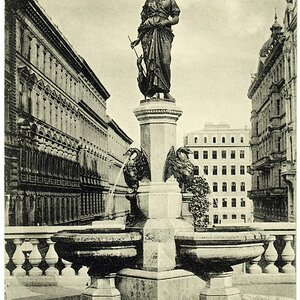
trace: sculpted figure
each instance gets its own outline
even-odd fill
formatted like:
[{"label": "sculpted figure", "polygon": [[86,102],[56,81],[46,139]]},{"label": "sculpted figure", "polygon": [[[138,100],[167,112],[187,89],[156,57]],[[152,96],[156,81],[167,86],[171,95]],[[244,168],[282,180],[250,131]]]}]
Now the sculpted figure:
[{"label": "sculpted figure", "polygon": [[175,0],[146,0],[141,13],[141,24],[138,29],[138,36],[136,40],[131,43],[131,47],[133,48],[141,42],[143,53],[143,57],[146,68],[146,74],[143,72],[141,64],[142,58],[138,59],[139,77],[138,76],[139,87],[141,91],[145,96],[152,97],[157,93],[163,93],[165,99],[174,100],[170,93],[170,84],[171,74],[170,70],[171,56],[171,47],[174,36],[172,32],[171,26],[177,24],[179,21],[180,10]]}]

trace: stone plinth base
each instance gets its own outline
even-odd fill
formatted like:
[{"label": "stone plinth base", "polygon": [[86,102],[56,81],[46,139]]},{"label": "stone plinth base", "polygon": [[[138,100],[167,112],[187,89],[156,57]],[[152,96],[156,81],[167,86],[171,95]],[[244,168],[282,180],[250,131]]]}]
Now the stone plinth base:
[{"label": "stone plinth base", "polygon": [[232,286],[232,278],[231,276],[233,272],[224,272],[222,273],[210,273],[208,274],[209,278],[209,280],[206,284],[205,288],[201,291],[200,298],[200,300],[242,300],[240,291]]},{"label": "stone plinth base", "polygon": [[113,274],[112,276],[108,276],[103,278],[91,277],[91,283],[81,295],[81,300],[121,300],[121,296],[120,293],[115,286],[115,277]]},{"label": "stone plinth base", "polygon": [[163,272],[152,272],[134,269],[124,269],[117,274],[116,281],[116,285],[122,295],[122,300],[186,300],[199,300],[200,291],[204,288],[205,282],[190,272],[183,270],[175,270]]}]

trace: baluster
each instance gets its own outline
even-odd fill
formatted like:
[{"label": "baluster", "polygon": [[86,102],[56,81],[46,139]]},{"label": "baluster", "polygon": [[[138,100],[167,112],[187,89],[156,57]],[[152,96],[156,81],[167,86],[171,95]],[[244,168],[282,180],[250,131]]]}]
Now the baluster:
[{"label": "baluster", "polygon": [[49,248],[46,254],[45,259],[45,260],[49,267],[46,269],[45,274],[45,275],[49,276],[48,275],[52,276],[59,275],[59,273],[58,269],[55,268],[55,264],[56,264],[58,260],[58,256],[54,248],[54,246],[55,242],[51,241],[50,237],[48,240],[47,238],[47,243],[49,246]]},{"label": "baluster", "polygon": [[248,273],[253,274],[260,274],[262,273],[262,269],[258,264],[261,259],[261,256],[259,256],[255,258],[250,261],[251,265],[248,268]]},{"label": "baluster", "polygon": [[273,274],[278,273],[278,267],[274,265],[278,257],[277,251],[276,250],[274,246],[274,242],[276,239],[276,237],[274,236],[269,236],[268,241],[269,243],[264,255],[266,260],[268,264],[265,268],[265,273]]},{"label": "baluster", "polygon": [[88,276],[88,267],[84,266],[83,266],[79,269],[78,274],[80,276]]},{"label": "baluster", "polygon": [[6,277],[10,276],[10,272],[7,268],[6,266],[9,262],[10,259],[5,247],[7,243],[5,240],[4,252],[5,268],[5,275],[4,273],[5,277]]},{"label": "baluster", "polygon": [[285,263],[286,263],[282,268],[283,273],[294,274],[295,272],[295,268],[292,264],[295,258],[295,252],[291,245],[291,243],[293,240],[293,236],[289,235],[285,235],[283,239],[286,243],[281,255],[282,258]]},{"label": "baluster", "polygon": [[33,247],[31,254],[30,252],[29,261],[32,265],[32,269],[29,270],[29,275],[32,276],[38,276],[42,275],[42,270],[38,267],[41,262],[42,258],[42,257],[38,249],[38,245],[39,243],[38,239],[30,239],[30,241]]},{"label": "baluster", "polygon": [[62,261],[65,266],[66,267],[62,270],[61,275],[65,277],[70,277],[75,276],[75,270],[71,268],[72,262],[67,261],[63,259],[62,260]]},{"label": "baluster", "polygon": [[20,239],[14,239],[14,241],[13,241],[16,247],[16,249],[12,258],[12,260],[16,267],[17,268],[13,270],[12,275],[15,276],[24,276],[26,275],[26,271],[22,268],[23,263],[25,262],[25,257],[21,249],[22,240]]}]

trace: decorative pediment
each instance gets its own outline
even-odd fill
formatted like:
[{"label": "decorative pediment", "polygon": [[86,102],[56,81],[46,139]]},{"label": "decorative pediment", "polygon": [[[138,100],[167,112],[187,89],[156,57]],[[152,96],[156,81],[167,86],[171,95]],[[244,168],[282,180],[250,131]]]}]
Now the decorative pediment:
[{"label": "decorative pediment", "polygon": [[49,85],[45,86],[45,91],[46,95],[50,95],[51,93],[51,89]]},{"label": "decorative pediment", "polygon": [[39,80],[37,83],[38,88],[41,90],[43,90],[45,88],[45,84],[44,84],[43,80]]}]

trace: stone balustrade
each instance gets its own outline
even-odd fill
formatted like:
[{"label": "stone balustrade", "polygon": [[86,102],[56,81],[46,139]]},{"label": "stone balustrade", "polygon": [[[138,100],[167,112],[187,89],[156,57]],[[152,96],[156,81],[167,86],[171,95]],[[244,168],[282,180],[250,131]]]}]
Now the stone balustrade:
[{"label": "stone balustrade", "polygon": [[[92,226],[68,226],[60,227],[56,226],[22,227],[5,227],[5,249],[4,253],[5,265],[5,274],[6,278],[20,277],[22,276],[28,278],[33,277],[37,278],[56,277],[71,278],[84,276],[87,277],[87,268],[79,265],[75,265],[67,261],[61,259],[57,254],[54,247],[54,243],[50,238],[57,232],[63,230],[96,228],[94,226],[101,228],[122,228],[124,225],[109,221],[104,221]],[[268,233],[268,239],[265,244],[265,251],[263,255],[254,259],[246,265],[244,269],[246,273],[253,274],[280,274],[284,273],[289,274],[295,274],[295,236],[296,232],[295,223],[253,223],[248,225],[257,229],[262,229]]]},{"label": "stone balustrade", "polygon": [[73,264],[60,258],[56,252],[54,247],[55,243],[51,239],[52,236],[59,231],[64,230],[98,228],[108,228],[117,229],[124,228],[124,225],[115,222],[107,221],[101,221],[92,226],[42,226],[20,227],[5,227],[5,249],[4,253],[5,265],[5,277],[11,279],[15,278],[20,279],[25,277],[28,278],[32,277],[33,280],[43,280],[43,278],[50,277],[54,278],[61,277],[67,278],[76,277],[84,277],[88,278],[87,271],[88,271],[87,267]]}]

